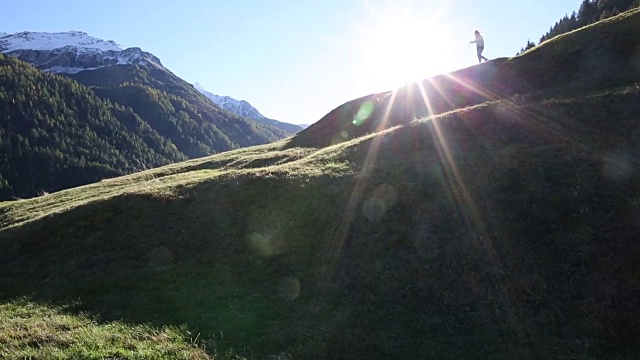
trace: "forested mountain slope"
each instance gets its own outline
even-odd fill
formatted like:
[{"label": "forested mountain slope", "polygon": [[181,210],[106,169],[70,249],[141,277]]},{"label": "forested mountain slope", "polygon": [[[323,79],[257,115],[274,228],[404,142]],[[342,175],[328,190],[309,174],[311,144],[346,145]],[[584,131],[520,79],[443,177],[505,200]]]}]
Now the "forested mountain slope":
[{"label": "forested mountain slope", "polygon": [[15,197],[29,197],[41,193],[55,191],[187,159],[209,155],[241,147],[271,142],[286,136],[287,132],[231,114],[218,108],[186,82],[161,69],[152,70],[135,65],[120,65],[82,72],[73,76],[86,83],[90,88],[64,76],[45,73],[22,61],[1,54],[0,96],[6,105],[0,109],[3,158],[0,163],[0,200]]},{"label": "forested mountain slope", "polygon": [[0,148],[0,198],[7,199],[13,196],[32,196],[40,192],[50,192],[140,170],[187,159],[186,155],[173,144],[152,128],[131,109],[98,97],[92,90],[66,77],[45,73],[22,61],[0,54]]}]

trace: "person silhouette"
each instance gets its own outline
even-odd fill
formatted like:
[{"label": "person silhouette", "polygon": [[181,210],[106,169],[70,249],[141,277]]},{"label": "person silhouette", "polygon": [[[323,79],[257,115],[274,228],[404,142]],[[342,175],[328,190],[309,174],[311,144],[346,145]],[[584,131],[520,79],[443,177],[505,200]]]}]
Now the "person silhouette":
[{"label": "person silhouette", "polygon": [[482,53],[484,49],[484,40],[482,36],[478,30],[475,30],[475,40],[470,42],[471,43],[476,43],[477,49],[477,55],[479,63],[481,63],[483,59],[485,62],[489,61],[486,57],[482,56]]}]

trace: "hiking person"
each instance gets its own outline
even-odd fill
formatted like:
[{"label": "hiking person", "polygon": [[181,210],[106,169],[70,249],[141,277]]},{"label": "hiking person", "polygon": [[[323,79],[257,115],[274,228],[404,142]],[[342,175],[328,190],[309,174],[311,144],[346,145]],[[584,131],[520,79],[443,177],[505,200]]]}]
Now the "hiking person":
[{"label": "hiking person", "polygon": [[485,62],[489,60],[485,57],[481,55],[484,49],[484,40],[479,31],[475,29],[475,40],[470,42],[471,43],[476,43],[477,47],[477,55],[479,63],[481,63],[483,59]]}]

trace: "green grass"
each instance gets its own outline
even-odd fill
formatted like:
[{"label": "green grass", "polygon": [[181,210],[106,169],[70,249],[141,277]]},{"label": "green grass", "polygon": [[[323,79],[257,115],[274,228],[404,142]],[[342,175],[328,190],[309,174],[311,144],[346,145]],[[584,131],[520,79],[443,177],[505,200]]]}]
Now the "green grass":
[{"label": "green grass", "polygon": [[[27,200],[5,203],[7,211],[3,213],[4,235],[17,241],[19,251],[44,244],[28,235],[45,228],[57,246],[48,260],[9,269],[0,283],[4,295],[24,293],[65,304],[80,299],[73,308],[77,311],[89,311],[110,322],[122,318],[141,323],[182,325],[186,322],[192,327],[207,334],[208,339],[225,334],[214,343],[225,351],[255,343],[267,349],[273,349],[272,336],[261,325],[264,320],[290,316],[282,309],[283,299],[276,290],[283,277],[272,280],[262,274],[247,278],[244,272],[252,269],[259,274],[272,266],[260,260],[281,254],[287,247],[280,233],[286,232],[289,237],[308,238],[319,224],[310,224],[317,210],[307,207],[314,196],[304,189],[311,178],[340,178],[351,172],[348,161],[332,161],[331,150],[271,150],[275,145],[237,151],[245,155],[230,153],[162,168]],[[258,204],[253,201],[266,193],[288,193],[278,185],[281,180],[301,187],[278,201],[282,210],[275,212],[270,209],[275,203]],[[239,236],[239,224],[232,221],[247,210],[236,204],[254,202],[252,232]],[[44,283],[26,283],[18,290],[9,277],[34,277],[43,270],[41,266],[48,268]],[[269,153],[278,158],[289,156],[294,160],[283,164],[253,168],[256,158],[269,160]],[[252,236],[265,239],[262,247],[251,246],[250,258],[237,253],[251,241]],[[229,186],[243,190],[230,198],[221,198],[216,195]],[[226,241],[220,244],[210,242],[217,236],[240,240],[238,244]],[[68,259],[62,268],[48,261],[61,258]],[[246,289],[246,281],[264,284]],[[287,216],[294,216],[300,220],[293,226]],[[126,239],[135,239],[134,252]],[[304,249],[309,257],[313,248]],[[271,231],[266,235],[259,235],[260,231]],[[185,239],[196,233],[198,238]],[[262,229],[275,224],[275,229]],[[196,257],[184,259],[191,253]],[[301,159],[299,154],[310,154]]]},{"label": "green grass", "polygon": [[117,322],[100,324],[87,316],[67,314],[63,308],[41,305],[24,299],[0,305],[0,358],[9,360],[14,359],[132,359],[212,359],[202,349],[189,343],[191,336],[183,329],[166,327],[159,329],[142,325],[129,325]]},{"label": "green grass", "polygon": [[113,179],[108,179],[101,182],[42,196],[32,199],[9,202],[0,202],[0,226],[11,227],[55,213],[67,211],[73,208],[98,201],[104,201],[113,197],[131,194],[147,194],[155,197],[166,198],[180,196],[180,193],[203,182],[211,182],[218,178],[224,181],[230,177],[241,176],[260,176],[274,172],[288,172],[290,177],[307,176],[314,173],[334,174],[348,172],[348,162],[332,163],[331,153],[324,150],[312,149],[292,149],[280,150],[284,142],[233,151],[216,156],[192,160]]},{"label": "green grass", "polygon": [[[522,105],[504,101],[455,112],[325,148],[283,150],[282,143],[193,161],[5,205],[0,243],[5,248],[0,285],[5,300],[26,295],[39,302],[53,302],[67,308],[70,313],[87,312],[106,322],[119,321],[154,326],[184,326],[204,341],[210,354],[228,353],[257,358],[277,354],[303,358],[408,357],[416,353],[428,358],[535,358],[598,357],[610,344],[618,355],[633,347],[615,327],[631,330],[634,322],[627,311],[597,299],[609,292],[632,291],[630,274],[603,266],[612,261],[631,270],[636,254],[628,239],[635,203],[625,199],[640,198],[628,175],[610,169],[615,178],[605,177],[603,159],[637,149],[624,139],[638,129],[636,112],[638,88],[634,86],[587,96],[543,99]],[[591,300],[575,287],[576,282],[595,297]],[[433,131],[436,123],[444,137],[439,140]],[[602,238],[610,239],[606,249],[599,244]],[[446,143],[449,158],[440,156]],[[257,159],[268,166],[254,168]],[[577,265],[590,259],[588,269]],[[570,310],[589,306],[590,312]],[[617,334],[617,346],[609,334]]]},{"label": "green grass", "polygon": [[[94,329],[83,333],[121,334],[124,342],[170,333],[171,345],[215,358],[384,359],[449,359],[472,358],[501,359],[630,359],[638,357],[637,330],[640,326],[640,274],[637,269],[640,252],[637,237],[640,214],[640,163],[640,88],[631,74],[627,83],[583,91],[568,88],[496,100],[405,124],[323,148],[293,147],[294,139],[207,157],[26,200],[0,203],[0,304],[1,339],[25,354],[35,342],[16,335],[24,328],[16,311],[36,320],[42,312],[56,313],[45,318],[79,321]],[[44,331],[28,330],[44,348],[56,349],[65,337],[104,357],[111,351],[131,351],[120,343],[101,351],[104,338],[62,333],[51,324]],[[63,348],[60,358],[83,357]],[[170,345],[159,345],[159,354]]]}]

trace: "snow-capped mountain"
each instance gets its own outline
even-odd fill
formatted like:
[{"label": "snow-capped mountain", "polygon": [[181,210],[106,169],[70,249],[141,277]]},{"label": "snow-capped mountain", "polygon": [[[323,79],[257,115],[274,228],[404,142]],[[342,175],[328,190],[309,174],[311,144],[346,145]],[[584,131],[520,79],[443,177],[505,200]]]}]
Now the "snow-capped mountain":
[{"label": "snow-capped mountain", "polygon": [[228,96],[222,96],[214,94],[204,89],[200,84],[196,82],[193,85],[197,90],[223,109],[235,114],[254,120],[258,122],[273,125],[280,127],[286,127],[286,131],[296,132],[303,129],[303,127],[287,123],[283,123],[276,120],[270,119],[261,114],[258,110],[245,100],[238,100]]},{"label": "snow-capped mountain", "polygon": [[63,47],[70,46],[98,49],[106,51],[120,51],[124,50],[118,44],[113,41],[107,41],[92,37],[85,32],[73,31],[58,33],[48,33],[28,32],[24,32],[16,33],[11,35],[3,33],[0,39],[0,48],[3,52],[7,52],[17,50],[51,50]]},{"label": "snow-capped mountain", "polygon": [[107,66],[123,64],[131,64],[146,65],[162,67],[160,60],[153,55],[135,47],[123,49],[114,41],[107,41],[89,36],[86,32],[71,31],[60,33],[23,32],[12,34],[0,34],[0,52],[16,57],[33,64],[46,71],[71,74],[86,70],[91,70]]},{"label": "snow-capped mountain", "polygon": [[[30,63],[43,70],[72,76],[85,70],[94,70],[115,65],[124,65],[128,64],[157,67],[169,72],[157,57],[136,47],[124,49],[114,41],[107,41],[90,36],[86,32],[74,31],[55,33],[31,32],[26,31],[12,34],[0,33],[0,52],[13,56]],[[266,118],[256,109],[244,100],[239,101],[227,96],[221,96],[210,93],[195,84],[196,89],[219,106],[229,112],[293,133],[300,131],[302,127]]]},{"label": "snow-capped mountain", "polygon": [[193,84],[196,89],[219,106],[224,109],[235,114],[255,120],[269,120],[245,100],[237,100],[227,96],[222,96],[214,94],[204,89],[198,82]]}]

